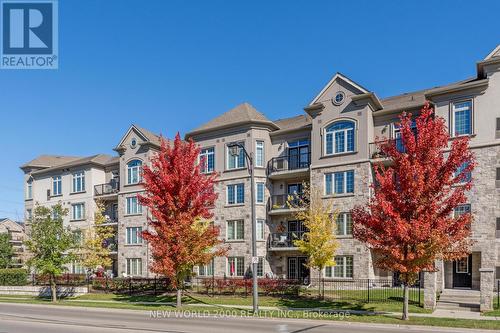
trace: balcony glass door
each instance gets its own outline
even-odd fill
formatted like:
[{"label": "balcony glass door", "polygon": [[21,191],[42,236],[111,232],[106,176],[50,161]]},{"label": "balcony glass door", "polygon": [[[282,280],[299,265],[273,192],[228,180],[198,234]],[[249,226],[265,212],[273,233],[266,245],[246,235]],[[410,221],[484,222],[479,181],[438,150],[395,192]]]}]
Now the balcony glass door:
[{"label": "balcony glass door", "polygon": [[309,140],[300,140],[298,141],[288,143],[289,148],[288,149],[288,158],[289,170],[304,168],[309,167]]}]

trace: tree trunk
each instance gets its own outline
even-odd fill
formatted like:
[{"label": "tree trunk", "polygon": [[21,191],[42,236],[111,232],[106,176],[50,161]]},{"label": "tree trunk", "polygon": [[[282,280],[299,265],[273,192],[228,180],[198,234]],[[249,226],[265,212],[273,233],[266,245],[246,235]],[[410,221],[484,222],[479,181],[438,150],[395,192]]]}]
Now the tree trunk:
[{"label": "tree trunk", "polygon": [[403,285],[404,287],[404,292],[403,307],[402,320],[409,320],[408,309],[408,304],[409,294],[408,283],[406,282],[405,281]]},{"label": "tree trunk", "polygon": [[52,274],[51,273],[50,280],[51,293],[52,297],[52,302],[57,302],[57,289],[55,276]]},{"label": "tree trunk", "polygon": [[182,305],[182,290],[180,286],[178,286],[177,289],[176,306],[178,308],[180,308]]}]

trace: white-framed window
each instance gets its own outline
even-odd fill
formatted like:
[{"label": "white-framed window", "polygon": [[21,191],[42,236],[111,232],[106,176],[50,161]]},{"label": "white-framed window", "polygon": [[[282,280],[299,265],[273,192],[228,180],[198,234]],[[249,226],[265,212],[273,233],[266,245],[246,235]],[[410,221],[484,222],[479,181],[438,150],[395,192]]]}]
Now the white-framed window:
[{"label": "white-framed window", "polygon": [[198,268],[198,275],[201,276],[210,276],[214,275],[214,260],[212,259],[208,264],[204,265],[199,265]]},{"label": "white-framed window", "polygon": [[126,214],[129,215],[142,214],[142,205],[140,205],[139,201],[137,196],[126,197]]},{"label": "white-framed window", "polygon": [[337,228],[336,232],[338,236],[347,236],[352,235],[352,217],[350,213],[339,213],[337,217],[337,222],[336,224]]},{"label": "white-framed window", "polygon": [[324,140],[325,140],[324,146],[325,148],[325,155],[330,155],[348,152],[354,152],[355,146],[355,122],[347,120],[340,120],[342,121],[337,121],[331,124],[325,128]]},{"label": "white-framed window", "polygon": [[235,184],[229,185],[228,184],[226,193],[227,195],[227,204],[231,205],[232,204],[243,204],[244,202],[244,183],[239,183],[241,184]]},{"label": "white-framed window", "polygon": [[84,240],[84,236],[82,230],[78,229],[79,230],[75,230],[72,232],[75,240],[76,244],[81,245],[82,245]]},{"label": "white-framed window", "polygon": [[32,219],[32,209],[27,209],[26,212],[26,218],[28,221]]},{"label": "white-framed window", "polygon": [[257,276],[260,277],[264,276],[264,258],[262,257],[258,257],[257,270]]},{"label": "white-framed window", "polygon": [[215,169],[215,150],[214,146],[209,148],[205,148],[201,149],[199,157],[200,159],[201,167],[201,171],[204,173],[210,173],[214,171]]},{"label": "white-framed window", "polygon": [[85,217],[85,204],[83,203],[76,203],[71,205],[71,219],[74,220],[83,220]]},{"label": "white-framed window", "polygon": [[127,275],[134,276],[138,276],[142,275],[142,259],[140,258],[127,258],[126,261],[127,269],[126,271]]},{"label": "white-framed window", "polygon": [[229,276],[244,276],[245,270],[244,261],[244,257],[228,257],[227,260],[227,272]]},{"label": "white-framed window", "polygon": [[256,185],[256,203],[264,203],[265,201],[265,183],[261,182],[257,182]]},{"label": "white-framed window", "polygon": [[232,221],[227,221],[227,232],[226,239],[229,240],[243,240],[244,238],[244,221],[242,220],[230,220]]},{"label": "white-framed window", "polygon": [[[393,139],[395,143],[396,147],[399,152],[405,152],[406,150],[403,140],[401,136],[401,127],[399,123],[393,123],[392,127],[393,129]],[[414,136],[416,137],[418,133],[417,132],[417,125],[415,120],[412,120],[410,125]]]},{"label": "white-framed window", "polygon": [[127,163],[127,183],[128,185],[137,184],[141,182],[142,180],[142,161],[138,160],[133,160]]},{"label": "white-framed window", "polygon": [[80,172],[73,173],[72,178],[72,191],[73,193],[84,192],[85,190],[85,173],[84,171],[80,171]]},{"label": "white-framed window", "polygon": [[327,266],[325,269],[325,277],[342,278],[353,278],[353,256],[345,255],[341,256],[335,256],[335,260],[336,266]]},{"label": "white-framed window", "polygon": [[264,145],[264,141],[262,141],[258,140],[257,142],[256,140],[256,147],[255,162],[255,166],[258,167],[264,167],[265,155]]},{"label": "white-framed window", "polygon": [[471,211],[471,205],[469,204],[464,204],[457,206],[454,210],[454,217],[456,218],[466,213],[470,213]]},{"label": "white-framed window", "polygon": [[263,219],[257,219],[256,222],[256,229],[257,233],[256,238],[258,240],[264,240],[265,228],[265,220]]},{"label": "white-framed window", "polygon": [[57,196],[62,194],[62,177],[60,176],[55,176],[53,177],[52,178],[52,196]]},{"label": "white-framed window", "polygon": [[86,270],[85,269],[80,262],[74,261],[73,261],[71,265],[71,270],[72,274],[86,274]]},{"label": "white-framed window", "polygon": [[329,173],[325,173],[325,194],[328,195],[346,194],[350,194],[354,193],[354,170],[350,170],[346,171],[337,172]]},{"label": "white-framed window", "polygon": [[[244,149],[238,148],[238,155],[233,155],[231,154],[231,150],[232,149],[227,146],[226,145],[227,165],[227,169],[229,170],[233,169],[244,168],[245,166],[245,154],[243,150]],[[244,145],[244,142],[239,142],[240,145]]]},{"label": "white-framed window", "polygon": [[33,197],[33,180],[31,179],[29,179],[26,184],[26,199],[32,199]]},{"label": "white-framed window", "polygon": [[453,136],[471,135],[473,131],[473,126],[472,128],[473,120],[473,105],[472,100],[466,100],[462,101],[452,102],[452,126],[450,126],[453,130]]},{"label": "white-framed window", "polygon": [[126,236],[127,244],[131,245],[134,244],[142,244],[143,240],[142,239],[142,227],[127,227],[126,230]]}]

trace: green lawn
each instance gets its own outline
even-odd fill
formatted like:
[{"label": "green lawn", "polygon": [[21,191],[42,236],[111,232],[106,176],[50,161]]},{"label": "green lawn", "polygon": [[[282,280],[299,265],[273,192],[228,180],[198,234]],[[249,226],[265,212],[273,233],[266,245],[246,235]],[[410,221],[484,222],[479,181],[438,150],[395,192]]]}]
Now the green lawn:
[{"label": "green lawn", "polygon": [[498,297],[494,297],[493,304],[493,306],[494,310],[489,312],[483,313],[483,315],[488,316],[496,316],[500,317],[500,307],[498,306],[499,302],[497,301],[499,301]]},{"label": "green lawn", "polygon": [[[409,321],[403,323],[399,318],[389,315],[351,315],[347,317],[340,317],[330,314],[322,314],[299,311],[282,312],[274,311],[261,312],[267,317],[306,318],[372,323],[420,325],[448,327],[454,327],[484,329],[500,330],[500,321],[480,320],[449,319],[445,318],[415,317],[411,317]],[[59,301],[56,305],[63,306],[77,306],[124,309],[149,310],[166,310],[175,311],[174,306],[158,305],[145,305],[135,304],[125,301],[121,296],[100,294],[98,295],[89,295],[77,298],[85,302],[76,302],[69,299]],[[220,314],[221,309],[216,306],[208,307],[196,306],[194,302],[202,300],[194,298],[185,297],[187,303],[183,306],[182,311],[191,311],[205,314],[209,313]],[[49,305],[51,302],[47,299],[43,299],[35,297],[25,296],[14,297],[10,296],[0,296],[0,302],[40,304]],[[240,316],[252,315],[248,309],[239,309],[236,305],[229,308],[223,310],[234,311]],[[167,302],[173,300],[172,296],[165,296],[159,299]],[[98,300],[123,300],[109,303],[99,303]],[[270,301],[262,296],[262,302],[268,302]],[[331,303],[316,303],[324,305]],[[112,299],[116,297],[119,299]]]}]

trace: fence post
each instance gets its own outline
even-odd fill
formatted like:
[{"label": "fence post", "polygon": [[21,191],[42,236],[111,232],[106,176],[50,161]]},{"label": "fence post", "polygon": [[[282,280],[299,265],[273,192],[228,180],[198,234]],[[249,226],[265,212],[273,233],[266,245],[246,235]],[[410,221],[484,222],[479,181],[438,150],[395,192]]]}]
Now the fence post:
[{"label": "fence post", "polygon": [[132,294],[132,279],[133,278],[129,277],[129,296],[133,295]]},{"label": "fence post", "polygon": [[367,282],[368,283],[367,294],[368,298],[367,296],[367,302],[370,303],[370,279],[368,279]]},{"label": "fence post", "polygon": [[154,295],[156,298],[157,294],[157,279],[155,275],[154,280]]},{"label": "fence post", "polygon": [[421,303],[421,281],[419,278],[418,285],[418,304],[420,307]]},{"label": "fence post", "polygon": [[497,309],[500,309],[500,279],[498,280],[497,281]]}]

